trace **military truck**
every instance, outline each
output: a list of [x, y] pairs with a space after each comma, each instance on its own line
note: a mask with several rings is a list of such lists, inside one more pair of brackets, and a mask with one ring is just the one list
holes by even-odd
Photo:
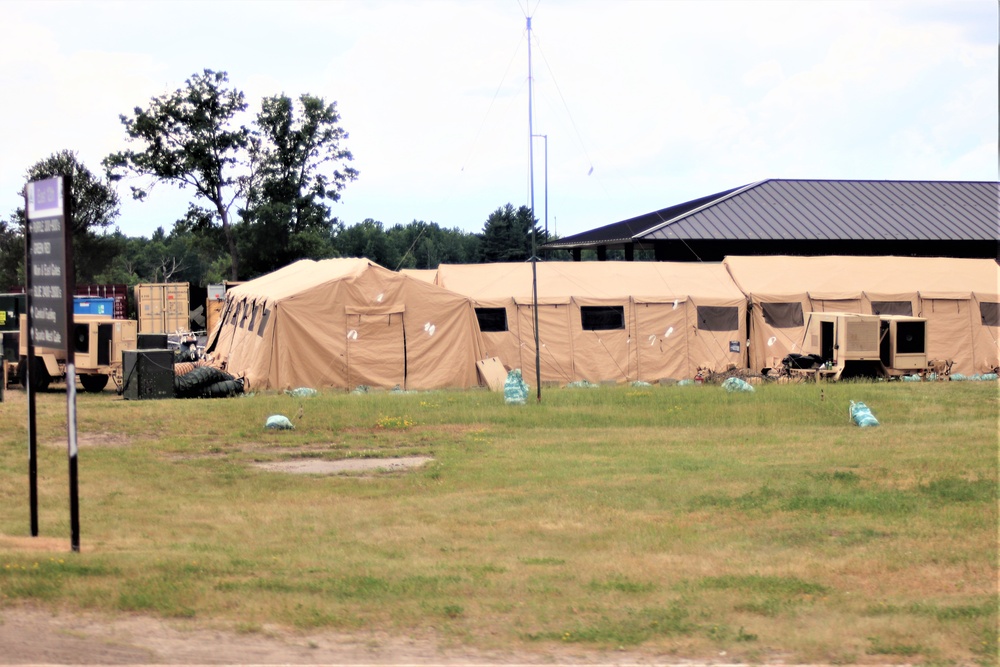
[[[85, 391], [98, 392], [104, 390], [110, 378], [120, 390], [122, 383], [122, 351], [137, 349], [137, 324], [135, 320], [115, 319], [108, 315], [84, 315], [76, 314], [74, 320], [71, 343], [73, 347], [76, 374]], [[36, 345], [34, 349], [36, 361], [33, 380], [36, 390], [43, 391], [53, 382], [66, 381], [66, 350], [49, 348]], [[22, 314], [20, 318], [18, 377], [21, 384], [26, 387], [29, 369], [27, 353], [27, 316]]]

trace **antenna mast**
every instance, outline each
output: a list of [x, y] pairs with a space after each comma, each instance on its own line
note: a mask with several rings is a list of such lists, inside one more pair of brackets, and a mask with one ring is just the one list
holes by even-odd
[[526, 23], [528, 42], [528, 108], [529, 142], [530, 219], [531, 229], [532, 298], [534, 326], [535, 362], [537, 393], [537, 402], [541, 403], [540, 344], [537, 287], [537, 262], [535, 220], [533, 151], [533, 88], [531, 46], [531, 16], [526, 16]]

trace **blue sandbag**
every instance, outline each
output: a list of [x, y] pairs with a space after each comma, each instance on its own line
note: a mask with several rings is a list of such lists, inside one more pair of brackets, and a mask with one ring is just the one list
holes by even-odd
[[291, 396], [299, 398], [304, 398], [316, 396], [319, 392], [315, 389], [307, 387], [301, 387], [291, 390], [285, 390], [285, 393]]
[[289, 430], [295, 428], [288, 418], [282, 415], [273, 415], [267, 418], [265, 426], [267, 429], [280, 430]]
[[737, 377], [731, 377], [722, 382], [722, 387], [728, 392], [755, 392], [754, 387], [747, 382]]
[[520, 369], [513, 369], [508, 374], [504, 387], [504, 395], [506, 404], [525, 405], [529, 391], [528, 385], [523, 380]]
[[862, 402], [850, 401], [850, 415], [853, 421], [860, 427], [868, 427], [879, 426], [879, 422], [874, 416], [869, 408]]

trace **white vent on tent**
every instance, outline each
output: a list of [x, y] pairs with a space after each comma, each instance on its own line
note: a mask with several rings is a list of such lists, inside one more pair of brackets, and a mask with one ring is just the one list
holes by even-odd
[[381, 303], [382, 302], [384, 297], [384, 293], [380, 293], [375, 299], [377, 303]]
[[680, 300], [675, 299], [673, 303], [673, 309], [675, 309], [678, 307], [679, 301]]
[[777, 340], [775, 336], [773, 336], [768, 339], [767, 344], [768, 346], [772, 346], [776, 343], [776, 339]]
[[424, 326], [425, 333], [426, 331], [429, 336], [433, 336], [436, 330], [436, 326], [427, 321]]
[[648, 338], [650, 346], [652, 346], [656, 344], [657, 338], [655, 335], [650, 335]]
[[671, 336], [674, 331], [674, 327], [669, 327], [666, 331], [663, 338], [667, 338]]
[[351, 329], [347, 334], [347, 338], [350, 340], [357, 340], [358, 336], [358, 334], [357, 330], [356, 330]]

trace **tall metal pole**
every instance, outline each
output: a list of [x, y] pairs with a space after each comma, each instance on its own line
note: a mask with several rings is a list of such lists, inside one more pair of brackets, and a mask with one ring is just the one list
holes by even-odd
[[544, 142], [544, 204], [545, 216], [544, 229], [546, 243], [549, 239], [548, 232], [548, 161], [547, 138], [547, 134], [532, 134], [533, 137], [543, 138]]
[[526, 21], [528, 40], [528, 109], [529, 131], [529, 163], [531, 234], [532, 294], [534, 327], [535, 361], [537, 393], [537, 402], [541, 402], [540, 346], [537, 288], [537, 263], [535, 221], [533, 153], [533, 87], [531, 49], [531, 17], [527, 16]]

